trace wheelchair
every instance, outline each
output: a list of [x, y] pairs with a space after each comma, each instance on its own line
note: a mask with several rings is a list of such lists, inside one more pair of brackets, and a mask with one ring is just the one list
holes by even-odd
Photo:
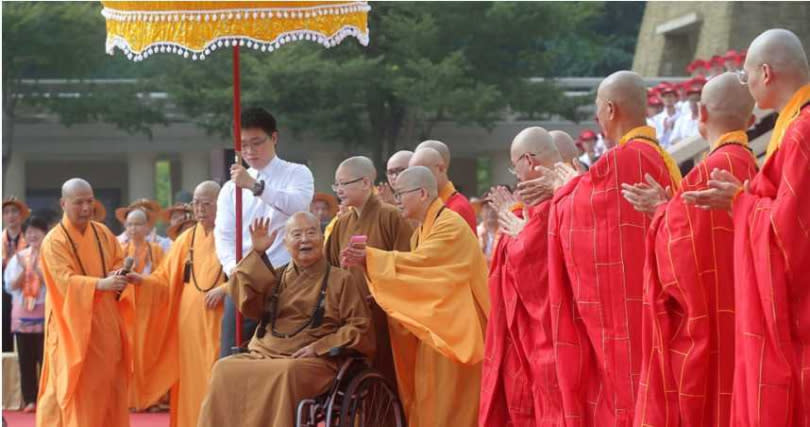
[[345, 350], [341, 348], [330, 349], [329, 357], [344, 359], [338, 370], [335, 381], [328, 391], [317, 397], [300, 401], [296, 413], [296, 427], [406, 427], [403, 408], [398, 398], [396, 389], [378, 372], [370, 367], [362, 354]]

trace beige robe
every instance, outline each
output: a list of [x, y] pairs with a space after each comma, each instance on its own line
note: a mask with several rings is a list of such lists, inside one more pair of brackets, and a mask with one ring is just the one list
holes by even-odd
[[[332, 347], [341, 347], [367, 354], [373, 351], [373, 335], [369, 333], [370, 314], [357, 283], [349, 272], [332, 267], [329, 273], [322, 325], [314, 328], [309, 327], [289, 338], [273, 336], [269, 322], [264, 337], [254, 336], [248, 346], [249, 352], [221, 359], [214, 367], [208, 394], [203, 402], [198, 423], [200, 427], [234, 425], [245, 426], [292, 426], [295, 419], [295, 409], [300, 400], [317, 396], [326, 391], [333, 382], [339, 362], [326, 357]], [[278, 295], [275, 331], [280, 334], [293, 332], [311, 318], [328, 264], [324, 258], [304, 271], [292, 264], [287, 268], [273, 268], [265, 257], [251, 251], [238, 265], [229, 283], [229, 291], [241, 313], [248, 318], [262, 319], [275, 286], [282, 286]], [[295, 359], [289, 358], [293, 353], [307, 345], [312, 345], [318, 357]]]
[[[325, 243], [325, 256], [332, 266], [340, 267], [340, 253], [350, 242], [351, 237], [355, 235], [367, 235], [366, 246], [387, 251], [395, 250], [406, 252], [410, 250], [410, 239], [414, 230], [401, 215], [397, 208], [381, 201], [377, 195], [372, 194], [359, 215], [353, 208], [339, 217]], [[369, 297], [376, 343], [376, 349], [373, 364], [392, 384], [396, 384], [396, 378], [390, 336], [399, 337], [404, 331], [400, 325], [391, 325], [390, 334], [386, 313]], [[354, 267], [349, 270], [357, 281], [362, 284], [364, 296], [370, 296], [362, 267]]]

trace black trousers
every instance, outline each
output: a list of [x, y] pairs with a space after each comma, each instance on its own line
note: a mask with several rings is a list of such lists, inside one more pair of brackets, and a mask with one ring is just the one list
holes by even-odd
[[12, 299], [11, 294], [6, 293], [4, 289], [2, 291], [2, 352], [14, 352], [11, 329], [11, 321]]
[[43, 357], [44, 337], [44, 333], [15, 333], [17, 344], [19, 366], [20, 368], [21, 390], [25, 404], [36, 403], [38, 392], [39, 376], [41, 369]]

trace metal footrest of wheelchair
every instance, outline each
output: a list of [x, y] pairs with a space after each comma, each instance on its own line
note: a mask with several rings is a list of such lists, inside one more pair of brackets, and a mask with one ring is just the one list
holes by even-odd
[[[303, 427], [315, 427], [318, 421], [317, 417], [318, 403], [315, 399], [303, 399], [298, 403], [296, 414], [296, 426]], [[306, 419], [303, 417], [306, 416]]]

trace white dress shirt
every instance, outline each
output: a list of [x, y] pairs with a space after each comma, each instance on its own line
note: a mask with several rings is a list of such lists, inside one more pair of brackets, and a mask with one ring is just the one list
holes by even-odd
[[[293, 214], [299, 211], [307, 211], [313, 197], [314, 189], [313, 175], [306, 166], [285, 161], [275, 156], [261, 171], [250, 167], [247, 172], [256, 180], [263, 180], [265, 184], [262, 194], [256, 198], [249, 189], [242, 189], [242, 252], [243, 256], [251, 250], [252, 244], [248, 227], [256, 217], [270, 217], [270, 233], [283, 227], [287, 219]], [[236, 265], [235, 246], [235, 185], [233, 181], [228, 181], [223, 186], [217, 199], [217, 212], [214, 231], [217, 256], [225, 271], [229, 276]], [[274, 242], [266, 252], [269, 260], [276, 268], [290, 262], [290, 256], [283, 244], [283, 233], [279, 232]]]
[[670, 140], [670, 147], [683, 139], [695, 136], [699, 136], [698, 123], [697, 118], [692, 118], [691, 110], [688, 114], [681, 114], [674, 126]]
[[[652, 117], [658, 140], [662, 148], [668, 148], [671, 143], [671, 138], [675, 123], [682, 113], [678, 108], [675, 108], [674, 114], [670, 116], [665, 108], [662, 112]], [[671, 121], [674, 125], [670, 129], [666, 129], [665, 122]]]

